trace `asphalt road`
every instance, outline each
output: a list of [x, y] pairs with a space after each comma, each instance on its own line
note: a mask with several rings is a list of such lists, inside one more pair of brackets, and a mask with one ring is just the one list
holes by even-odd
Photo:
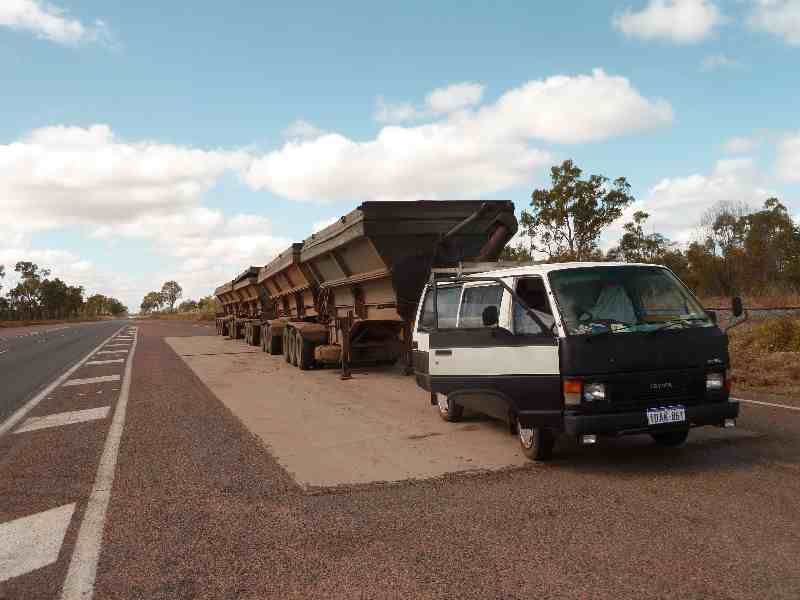
[[[213, 334], [213, 328], [190, 323], [141, 321], [135, 333], [123, 333], [38, 405], [21, 425], [0, 439], [0, 598], [186, 599], [433, 598], [517, 599], [530, 598], [672, 598], [735, 599], [800, 597], [800, 503], [800, 401], [736, 394], [776, 405], [744, 403], [737, 431], [696, 431], [682, 449], [660, 449], [644, 436], [605, 440], [590, 449], [560, 440], [555, 460], [491, 473], [472, 472], [387, 484], [340, 486], [308, 492], [297, 485], [294, 477], [184, 363], [163, 338]], [[42, 427], [42, 423], [71, 411], [80, 411], [83, 420]], [[73, 571], [85, 589], [67, 585]], [[4, 540], [18, 543], [16, 554], [3, 547]], [[298, 424], [298, 438], [312, 436]], [[265, 356], [259, 368], [268, 371], [270, 358]], [[231, 351], [243, 348], [243, 342], [230, 342]], [[117, 353], [130, 361], [110, 360]]]
[[83, 357], [93, 348], [122, 326], [126, 322], [117, 320], [100, 322], [0, 330], [0, 423], [41, 389]]

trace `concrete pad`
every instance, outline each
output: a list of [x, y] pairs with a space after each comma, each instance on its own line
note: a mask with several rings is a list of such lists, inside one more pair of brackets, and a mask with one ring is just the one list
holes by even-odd
[[262, 439], [282, 466], [304, 487], [331, 486], [434, 477], [453, 472], [500, 469], [533, 464], [520, 453], [518, 442], [503, 423], [478, 418], [455, 424], [443, 422], [429, 402], [429, 394], [417, 388], [413, 377], [403, 376], [396, 370], [371, 370], [355, 373], [352, 380], [340, 381], [338, 370], [328, 369], [303, 372], [287, 364], [282, 357], [272, 357], [256, 348], [214, 336], [165, 338], [167, 342], [205, 384], [251, 431]]

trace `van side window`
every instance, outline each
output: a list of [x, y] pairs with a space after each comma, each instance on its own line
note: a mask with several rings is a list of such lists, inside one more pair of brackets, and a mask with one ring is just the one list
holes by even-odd
[[[539, 319], [549, 328], [553, 326], [554, 319], [544, 284], [540, 277], [524, 277], [517, 282], [516, 291], [517, 295], [531, 308]], [[549, 334], [551, 331], [543, 331], [536, 321], [525, 311], [521, 304], [515, 300], [513, 313], [514, 323], [514, 333], [518, 335], [536, 335]]]
[[499, 311], [501, 303], [503, 290], [499, 285], [469, 287], [465, 288], [460, 309], [458, 328], [480, 328], [484, 327], [483, 320], [483, 312], [486, 307], [491, 306], [496, 306]]
[[[455, 328], [457, 319], [458, 305], [461, 293], [461, 286], [438, 287], [437, 305], [439, 316], [439, 329]], [[433, 290], [431, 287], [426, 294], [424, 301], [418, 331], [428, 331], [434, 328], [436, 322], [434, 313]]]

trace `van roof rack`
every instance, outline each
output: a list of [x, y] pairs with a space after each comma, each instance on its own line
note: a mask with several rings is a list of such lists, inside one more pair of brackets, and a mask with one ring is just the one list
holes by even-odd
[[457, 265], [453, 267], [435, 267], [431, 269], [430, 282], [445, 278], [457, 277], [501, 269], [508, 268], [514, 268], [534, 265], [538, 263], [528, 261], [524, 262], [510, 261], [490, 261], [486, 262], [461, 262]]

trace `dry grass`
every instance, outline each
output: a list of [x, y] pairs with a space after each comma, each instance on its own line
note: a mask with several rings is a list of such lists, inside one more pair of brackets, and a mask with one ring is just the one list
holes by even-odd
[[214, 312], [193, 311], [191, 312], [173, 312], [167, 313], [163, 312], [153, 313], [146, 315], [140, 315], [138, 319], [165, 320], [196, 321], [212, 321], [216, 318]]
[[[793, 307], [800, 307], [800, 293], [796, 293], [784, 292], [786, 293], [762, 295], [745, 295], [741, 297], [746, 308], [770, 308]], [[705, 297], [701, 299], [702, 305], [707, 308], [728, 308], [731, 304], [731, 297]]]
[[785, 316], [777, 318], [747, 322], [729, 332], [730, 350], [734, 381], [734, 389], [749, 389], [765, 391], [774, 394], [791, 395], [800, 391], [800, 316]]

